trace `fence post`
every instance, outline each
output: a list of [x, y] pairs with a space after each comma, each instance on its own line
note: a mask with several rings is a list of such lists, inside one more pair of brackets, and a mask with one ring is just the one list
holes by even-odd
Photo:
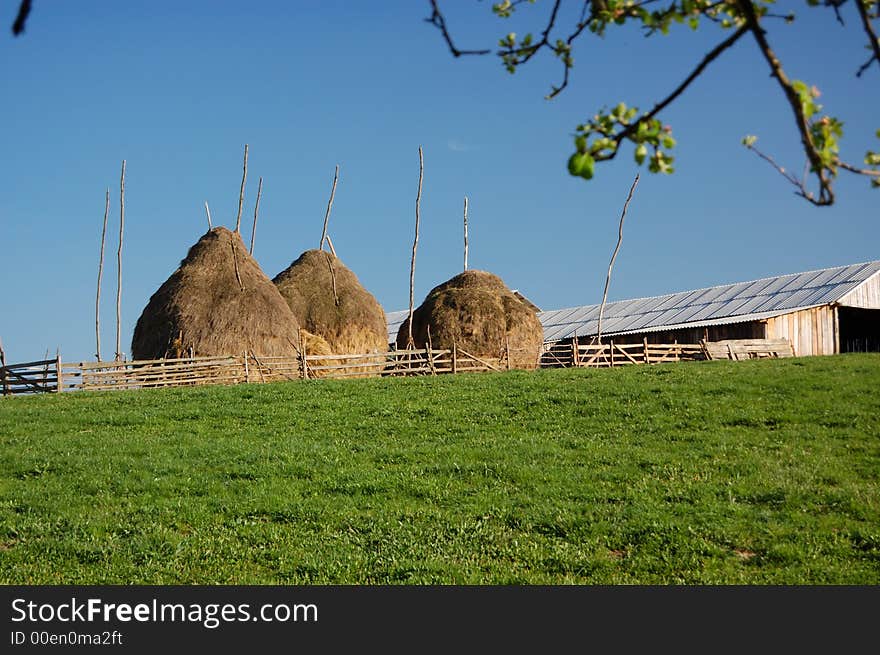
[[302, 329], [300, 329], [299, 334], [301, 373], [301, 379], [308, 379], [307, 362], [306, 352], [302, 335]]
[[56, 359], [57, 385], [56, 392], [61, 393], [63, 389], [63, 383], [62, 364], [61, 360], [60, 351], [56, 355]]
[[610, 364], [613, 369], [614, 366], [614, 346], [613, 339], [609, 342], [610, 356]]
[[457, 346], [455, 341], [453, 338], [452, 351], [452, 373], [455, 374], [457, 373]]
[[244, 364], [245, 378], [245, 382], [248, 383], [250, 382], [249, 375], [249, 370], [248, 353], [249, 352], [245, 351], [244, 356]]
[[645, 364], [650, 364], [650, 360], [648, 348], [648, 344], [647, 337], [643, 337], [644, 353]]
[[509, 338], [510, 337], [506, 336], [505, 341], [506, 350], [507, 366], [507, 370], [510, 371], [512, 367], [511, 364], [511, 354], [509, 342]]
[[5, 352], [2, 343], [2, 339], [0, 339], [0, 382], [2, 382], [3, 396], [9, 395], [9, 388], [7, 379], [6, 362]]

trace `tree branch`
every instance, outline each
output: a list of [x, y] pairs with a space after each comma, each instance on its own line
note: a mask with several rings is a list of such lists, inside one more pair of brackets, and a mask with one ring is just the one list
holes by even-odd
[[637, 130], [640, 123], [650, 120], [682, 94], [695, 79], [700, 76], [707, 66], [729, 48], [748, 31], [748, 27], [744, 26], [722, 42], [711, 51], [705, 55], [703, 59], [684, 81], [668, 96], [663, 100], [655, 105], [653, 109], [620, 133], [616, 138], [617, 144]]
[[819, 199], [815, 198], [811, 192], [803, 192], [804, 197], [814, 204], [820, 206], [833, 204], [834, 194], [824, 166], [811, 137], [809, 124], [800, 97], [782, 68], [781, 63], [769, 45], [764, 31], [760, 25], [751, 0], [739, 0], [738, 4], [746, 20], [746, 26], [752, 33], [771, 70], [771, 75], [776, 78], [785, 95], [794, 114], [796, 125], [800, 134], [804, 151], [813, 171], [817, 176], [819, 183]]
[[880, 66], [880, 41], [870, 22], [870, 17], [863, 1], [864, 0], [854, 0], [862, 21], [863, 28], [868, 37], [872, 49], [873, 55], [859, 70], [855, 76], [860, 77], [873, 61], [877, 61]]

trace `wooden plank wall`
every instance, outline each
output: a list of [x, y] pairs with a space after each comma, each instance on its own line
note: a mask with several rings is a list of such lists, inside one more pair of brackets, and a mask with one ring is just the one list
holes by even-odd
[[846, 306], [857, 307], [867, 309], [880, 309], [880, 272], [878, 272], [840, 299], [838, 304]]
[[823, 306], [786, 314], [766, 320], [766, 338], [785, 338], [791, 342], [795, 356], [823, 355], [834, 354], [836, 350], [835, 308], [829, 305]]
[[758, 339], [724, 340], [713, 342], [706, 342], [702, 344], [709, 358], [715, 360], [741, 360], [763, 358], [771, 358], [790, 357], [794, 356], [791, 342], [784, 338], [773, 338], [771, 339]]

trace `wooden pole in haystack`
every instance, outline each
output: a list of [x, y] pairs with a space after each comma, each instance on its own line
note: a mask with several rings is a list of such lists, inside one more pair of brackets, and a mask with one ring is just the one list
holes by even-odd
[[236, 223], [235, 232], [240, 234], [240, 227], [243, 204], [244, 192], [246, 182], [247, 170], [248, 148], [248, 144], [245, 144], [244, 152], [243, 175], [241, 184], [237, 218]]
[[464, 233], [464, 271], [468, 271], [468, 199], [466, 195], [464, 198], [464, 209], [463, 213]]
[[407, 349], [414, 347], [413, 332], [414, 292], [414, 276], [416, 256], [419, 235], [420, 213], [420, 201], [422, 189], [423, 177], [423, 151], [421, 146], [419, 146], [419, 178], [416, 205], [415, 233], [412, 251], [410, 279], [408, 325], [408, 336]]
[[[327, 232], [328, 232], [328, 225], [338, 179], [339, 166], [336, 165], [330, 196], [326, 210], [321, 239], [319, 245], [319, 249], [322, 250], [324, 246], [324, 242], [329, 239]], [[335, 251], [333, 253], [335, 257]], [[332, 251], [332, 244], [331, 246], [330, 245]]]
[[105, 197], [105, 210], [103, 220], [103, 225], [101, 239], [98, 276], [97, 281], [96, 303], [95, 308], [96, 334], [96, 355], [97, 361], [101, 362], [100, 323], [100, 299], [104, 260], [105, 248], [106, 234], [110, 205], [110, 191], [108, 187]]
[[208, 225], [209, 225], [209, 230], [211, 230], [213, 226], [212, 227], [212, 222], [211, 215], [208, 204], [208, 203], [207, 199], [204, 204], [206, 212]]
[[126, 161], [122, 160], [122, 167], [120, 185], [120, 219], [119, 240], [117, 256], [117, 286], [116, 309], [116, 346], [115, 361], [122, 361], [121, 342], [121, 291], [122, 269], [122, 257], [124, 226], [124, 205], [125, 173]]
[[[617, 243], [612, 255], [608, 269], [603, 295], [603, 297], [599, 312], [597, 332], [597, 343], [601, 344], [601, 339], [602, 319], [608, 291], [613, 265], [621, 245], [623, 233], [623, 225], [629, 203], [632, 197], [639, 180], [639, 174], [637, 174], [631, 187], [625, 202], [623, 208], [619, 223], [619, 233]], [[613, 364], [613, 350], [612, 352], [612, 366]]]
[[254, 246], [254, 242], [257, 223], [259, 205], [261, 196], [262, 184], [262, 177], [259, 178], [257, 197], [254, 212], [254, 216], [251, 239], [250, 246], [250, 254], [253, 255]]

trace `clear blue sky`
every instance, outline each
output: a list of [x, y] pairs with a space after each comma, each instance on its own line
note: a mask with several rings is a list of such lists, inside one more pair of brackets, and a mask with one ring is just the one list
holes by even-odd
[[[694, 64], [723, 35], [711, 24], [695, 34], [680, 26], [671, 37], [642, 38], [635, 30], [611, 30], [604, 40], [588, 37], [578, 45], [570, 88], [551, 103], [543, 98], [561, 70], [546, 56], [511, 77], [495, 57], [453, 59], [437, 31], [422, 20], [430, 14], [427, 0], [251, 2], [184, 2], [36, 1], [25, 35], [14, 39], [9, 30], [19, 1], [1, 1], [0, 74], [4, 96], [0, 108], [0, 240], [4, 257], [0, 333], [10, 361], [25, 361], [60, 348], [65, 361], [93, 360], [95, 287], [105, 188], [112, 198], [102, 301], [102, 355], [111, 358], [115, 343], [116, 254], [121, 160], [127, 159], [122, 321], [122, 347], [127, 353], [134, 324], [151, 296], [207, 228], [203, 204], [208, 199], [215, 224], [235, 225], [244, 143], [250, 151], [243, 234], [248, 241], [259, 175], [265, 178], [254, 255], [271, 278], [307, 249], [317, 247], [335, 164], [341, 173], [329, 229], [339, 255], [388, 311], [407, 308], [419, 145], [424, 147], [425, 171], [415, 300], [462, 269], [462, 196], [470, 196], [470, 267], [493, 271], [546, 310], [600, 301], [621, 207], [636, 171], [629, 150], [601, 168], [589, 184], [566, 174], [574, 126], [601, 107], [622, 101], [648, 108], [683, 79]], [[609, 300], [645, 296], [880, 258], [880, 195], [863, 179], [845, 175], [837, 181], [838, 203], [817, 209], [796, 197], [782, 178], [739, 144], [745, 134], [758, 134], [760, 147], [797, 171], [803, 163], [789, 110], [750, 38], [725, 54], [665, 115], [679, 142], [674, 176], [643, 173], [627, 217], [623, 246], [615, 264]], [[800, 16], [794, 25], [772, 22], [769, 35], [789, 74], [819, 86], [826, 109], [845, 121], [844, 158], [859, 163], [880, 125], [880, 66], [856, 80], [854, 73], [867, 56], [852, 6], [846, 6], [847, 27], [841, 28], [831, 12], [792, 2]], [[489, 2], [446, 1], [442, 5], [460, 47], [491, 47], [503, 33], [523, 26], [492, 17]], [[539, 23], [548, 3], [529, 9]]]

